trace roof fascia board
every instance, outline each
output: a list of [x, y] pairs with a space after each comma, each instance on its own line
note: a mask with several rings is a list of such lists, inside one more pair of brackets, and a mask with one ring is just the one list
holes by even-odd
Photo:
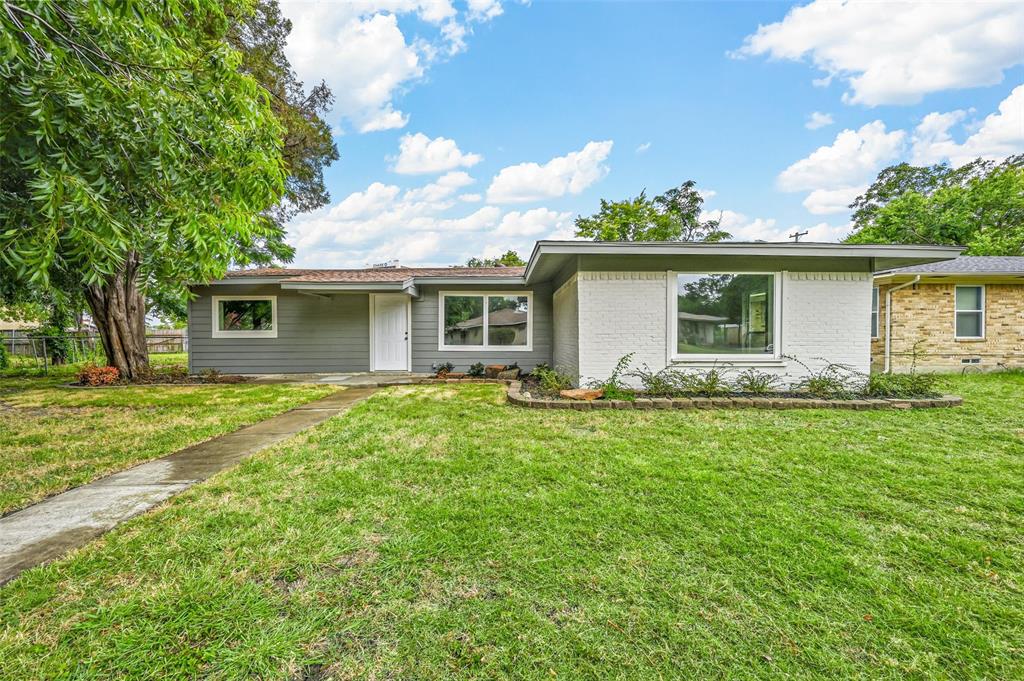
[[286, 280], [289, 278], [273, 277], [234, 277], [211, 281], [205, 284], [199, 283], [190, 283], [189, 286], [216, 285], [251, 284], [276, 284]]

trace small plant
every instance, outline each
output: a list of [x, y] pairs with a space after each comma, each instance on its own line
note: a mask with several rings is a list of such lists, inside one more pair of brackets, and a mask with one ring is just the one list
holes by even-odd
[[476, 378], [482, 377], [484, 376], [485, 368], [484, 364], [480, 362], [476, 362], [470, 366], [468, 372], [468, 376]]
[[762, 372], [752, 368], [748, 368], [737, 375], [735, 382], [736, 389], [740, 392], [752, 395], [760, 396], [772, 394], [779, 391], [781, 384], [780, 379], [776, 376], [766, 372]]
[[634, 370], [628, 374], [638, 379], [641, 383], [641, 392], [648, 395], [661, 397], [672, 396], [681, 392], [680, 385], [681, 373], [670, 367], [667, 367], [655, 372], [645, 363], [642, 367]]
[[635, 399], [635, 392], [623, 383], [622, 376], [627, 375], [627, 371], [635, 353], [628, 353], [619, 359], [610, 376], [604, 381], [591, 381], [589, 385], [594, 388], [600, 389], [604, 391], [604, 399], [631, 400]]
[[119, 381], [120, 377], [119, 371], [116, 367], [108, 366], [98, 366], [89, 364], [82, 367], [77, 374], [78, 383], [82, 385], [95, 386], [113, 385]]
[[912, 372], [903, 374], [887, 374], [881, 373], [871, 374], [868, 378], [864, 390], [866, 396], [877, 398], [909, 398], [934, 397], [940, 395], [936, 389], [939, 377], [931, 373], [920, 373]]
[[453, 372], [454, 368], [454, 364], [450, 362], [446, 362], [442, 363], [435, 364], [436, 374], [437, 378], [442, 378]]
[[562, 374], [544, 364], [535, 367], [531, 373], [538, 381], [539, 387], [543, 392], [557, 394], [562, 390], [566, 390], [571, 388], [573, 384], [572, 380], [569, 376]]
[[794, 361], [804, 367], [807, 372], [807, 376], [793, 386], [797, 391], [806, 393], [817, 399], [851, 399], [864, 391], [864, 382], [860, 374], [846, 365], [828, 362], [820, 369], [814, 370], [805, 363], [795, 357], [786, 356], [786, 358]]
[[726, 371], [715, 366], [706, 371], [696, 371], [688, 373], [680, 373], [679, 380], [680, 392], [708, 397], [722, 396], [730, 393], [732, 389], [726, 377]]

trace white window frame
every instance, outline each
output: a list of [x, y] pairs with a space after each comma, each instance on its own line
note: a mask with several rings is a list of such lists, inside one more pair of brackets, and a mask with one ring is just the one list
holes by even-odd
[[[532, 291], [457, 291], [450, 290], [438, 292], [438, 351], [471, 352], [533, 352], [534, 300]], [[484, 297], [483, 306], [483, 345], [462, 345], [452, 346], [444, 344], [444, 305], [446, 297], [471, 297], [480, 296]], [[489, 314], [487, 297], [526, 297], [528, 306], [527, 315], [527, 342], [526, 346], [508, 345], [488, 345], [489, 332], [488, 321]]]
[[[278, 325], [277, 296], [269, 295], [226, 295], [222, 296], [212, 296], [212, 338], [278, 338]], [[225, 330], [220, 328], [221, 321], [220, 304], [225, 301], [271, 301], [271, 318], [272, 328], [268, 330]]]
[[874, 340], [880, 338], [879, 332], [880, 308], [880, 294], [878, 286], [872, 286], [871, 317], [871, 339]]
[[[958, 341], [976, 341], [985, 339], [986, 319], [985, 309], [986, 307], [986, 287], [982, 284], [966, 284], [954, 286], [954, 312], [953, 321], [954, 339]], [[957, 335], [957, 320], [960, 312], [971, 313], [979, 313], [981, 334], [977, 336], [961, 336]], [[962, 288], [975, 288], [980, 289], [980, 309], [974, 310], [959, 310], [957, 307], [957, 291]]]
[[[767, 271], [716, 271], [712, 270], [690, 271], [675, 271], [671, 270], [666, 272], [667, 293], [668, 357], [670, 364], [681, 364], [720, 362], [734, 364], [779, 364], [782, 360], [782, 300], [784, 271], [771, 272]], [[735, 353], [681, 354], [677, 353], [678, 341], [678, 274], [741, 275], [772, 275], [774, 279], [773, 320], [773, 353], [739, 354]]]

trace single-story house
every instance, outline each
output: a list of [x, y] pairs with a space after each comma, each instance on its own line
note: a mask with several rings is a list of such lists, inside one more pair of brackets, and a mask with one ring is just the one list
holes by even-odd
[[994, 369], [1024, 366], [1024, 257], [980, 256], [962, 256], [954, 259], [887, 269], [876, 274], [872, 298], [872, 365], [878, 370], [907, 371], [913, 366], [923, 370], [959, 371], [965, 368]]
[[[297, 372], [428, 372], [445, 361], [464, 371], [472, 364], [518, 364], [524, 371], [545, 362], [581, 381], [608, 378], [621, 356], [634, 352], [633, 362], [657, 370], [666, 366], [709, 367], [726, 363], [735, 368], [755, 367], [793, 381], [807, 372], [794, 356], [812, 368], [836, 361], [867, 372], [870, 365], [870, 327], [874, 272], [950, 259], [961, 253], [956, 247], [787, 243], [736, 243], [539, 241], [525, 267], [473, 268], [392, 267], [336, 270], [266, 268], [231, 272], [221, 280], [194, 286], [189, 307], [189, 364], [192, 372], [207, 369], [250, 374]], [[701, 315], [697, 328], [711, 326], [710, 331], [687, 332], [697, 320], [680, 314]]]

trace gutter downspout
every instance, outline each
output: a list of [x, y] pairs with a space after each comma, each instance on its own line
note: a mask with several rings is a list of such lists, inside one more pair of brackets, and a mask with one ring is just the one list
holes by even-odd
[[909, 287], [918, 283], [921, 279], [921, 275], [917, 275], [912, 280], [891, 288], [887, 290], [886, 297], [886, 323], [884, 343], [884, 364], [883, 373], [890, 373], [891, 369], [890, 353], [891, 323], [892, 295], [895, 291]]

